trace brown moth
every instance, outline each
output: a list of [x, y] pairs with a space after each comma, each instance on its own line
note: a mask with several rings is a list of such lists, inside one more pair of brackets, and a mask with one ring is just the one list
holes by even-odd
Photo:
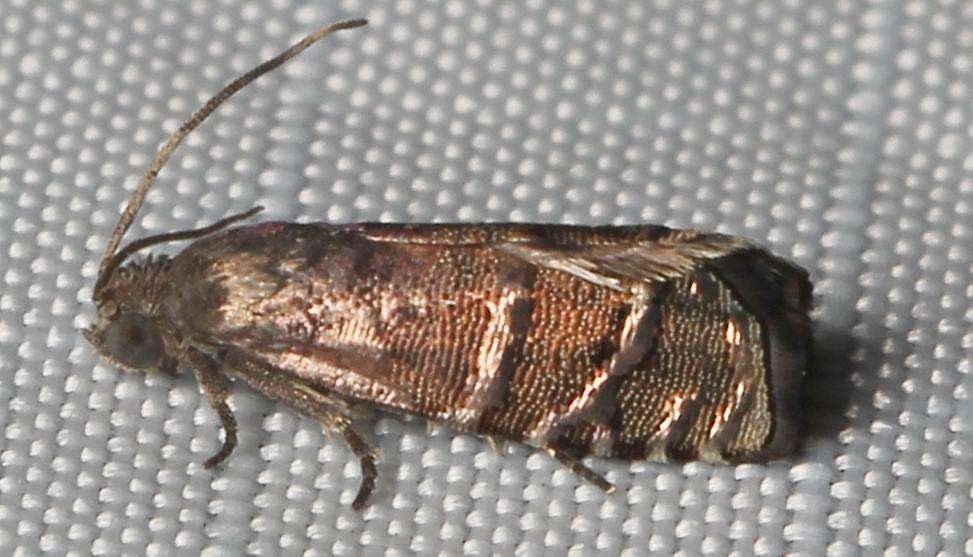
[[[229, 96], [333, 31], [361, 26], [363, 19], [326, 26], [228, 85], [195, 114], [163, 145], [126, 207], [106, 247], [93, 293], [98, 322], [84, 333], [101, 355], [126, 370], [175, 372], [190, 368], [221, 421], [225, 437], [222, 449], [204, 464], [210, 469], [228, 457], [236, 445], [236, 422], [227, 401], [231, 379], [237, 379], [319, 421], [327, 431], [340, 433], [360, 459], [363, 480], [352, 506], [361, 510], [375, 484], [374, 453], [351, 425], [370, 408], [418, 417], [490, 438], [523, 442], [546, 451], [587, 480], [608, 491], [612, 485], [577, 460], [586, 455], [661, 461], [699, 459], [709, 462], [763, 461], [789, 453], [797, 442], [800, 413], [797, 392], [809, 362], [811, 288], [806, 271], [738, 237], [653, 226], [594, 227], [528, 224], [302, 224], [275, 222], [229, 228], [259, 211], [259, 207], [200, 229], [155, 235], [118, 248], [156, 175], [180, 141]], [[195, 240], [179, 255], [128, 259], [151, 245], [180, 240]]]

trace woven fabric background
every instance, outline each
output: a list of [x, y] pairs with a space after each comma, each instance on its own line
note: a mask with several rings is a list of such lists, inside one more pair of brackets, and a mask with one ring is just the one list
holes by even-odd
[[[581, 555], [972, 554], [973, 391], [973, 4], [953, 1], [543, 1], [187, 0], [183, 1], [1, 0], [0, 22], [0, 548], [14, 554], [268, 554], [351, 555], [460, 554]], [[359, 220], [659, 223], [746, 235], [809, 268], [816, 286], [817, 367], [808, 387], [810, 434], [804, 450], [788, 462], [730, 467], [589, 461], [620, 488], [608, 497], [578, 480], [547, 457], [517, 446], [498, 454], [475, 438], [383, 418], [371, 438], [382, 451], [379, 489], [365, 513], [349, 508], [361, 475], [348, 448], [325, 437], [316, 424], [239, 386], [232, 399], [242, 431], [240, 445], [222, 470], [205, 471], [200, 464], [219, 448], [219, 423], [189, 374], [176, 379], [126, 374], [100, 361], [78, 331], [95, 315], [89, 299], [100, 254], [121, 206], [164, 136], [221, 85], [323, 22], [358, 16], [370, 17], [370, 27], [334, 36], [232, 100], [188, 140], [165, 169], [131, 237], [202, 225], [259, 203], [268, 207], [265, 218], [339, 222]]]

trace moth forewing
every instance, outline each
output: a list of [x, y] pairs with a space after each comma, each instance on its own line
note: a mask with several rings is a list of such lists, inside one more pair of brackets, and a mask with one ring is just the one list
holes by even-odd
[[[353, 420], [372, 408], [414, 416], [493, 439], [525, 442], [543, 450], [604, 490], [612, 486], [577, 460], [585, 455], [654, 460], [758, 461], [784, 454], [795, 444], [799, 422], [797, 391], [808, 361], [810, 288], [806, 272], [737, 237], [650, 226], [597, 227], [517, 224], [302, 224], [275, 222], [229, 228], [259, 208], [199, 229], [144, 238], [117, 249], [156, 174], [180, 140], [230, 95], [330, 32], [364, 24], [354, 20], [324, 28], [232, 83], [195, 114], [162, 148], [125, 209], [105, 252], [94, 294], [99, 320], [85, 335], [109, 360], [134, 371], [191, 369], [224, 426], [224, 446], [205, 466], [214, 467], [230, 455], [236, 443], [236, 423], [227, 400], [231, 377], [288, 404], [344, 438], [362, 463], [363, 480], [352, 506], [362, 509], [376, 480], [374, 453], [352, 427]], [[195, 240], [177, 256], [127, 260], [150, 245], [175, 240]]]

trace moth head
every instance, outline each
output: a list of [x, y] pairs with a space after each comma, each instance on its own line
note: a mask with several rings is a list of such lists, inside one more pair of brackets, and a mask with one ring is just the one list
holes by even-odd
[[140, 313], [126, 312], [118, 315], [99, 329], [88, 329], [88, 337], [102, 355], [125, 369], [133, 371], [146, 371], [159, 368], [165, 356], [165, 345], [160, 331], [152, 317]]
[[318, 29], [277, 56], [259, 65], [227, 85], [192, 115], [161, 147], [143, 175], [116, 224], [103, 253], [92, 298], [98, 309], [98, 324], [84, 331], [85, 335], [102, 355], [128, 370], [141, 371], [153, 369], [174, 370], [176, 360], [167, 354], [176, 352], [177, 341], [165, 332], [164, 322], [153, 309], [158, 296], [152, 289], [158, 290], [162, 282], [156, 279], [164, 272], [164, 260], [148, 258], [142, 262], [128, 262], [131, 256], [153, 245], [202, 237], [255, 214], [260, 207], [222, 220], [207, 227], [186, 231], [165, 233], [134, 240], [123, 246], [121, 242], [137, 216], [151, 185], [173, 152], [187, 135], [200, 124], [221, 104], [260, 76], [280, 66], [322, 38], [336, 31], [359, 27], [368, 23], [363, 18], [334, 23]]
[[84, 331], [85, 336], [102, 356], [125, 370], [144, 372], [154, 370], [175, 372], [175, 359], [169, 355], [176, 343], [164, 325], [164, 321], [158, 313], [158, 300], [161, 286], [169, 260], [163, 257], [150, 257], [132, 263], [117, 270], [103, 288], [99, 291], [95, 301], [98, 311], [96, 324]]

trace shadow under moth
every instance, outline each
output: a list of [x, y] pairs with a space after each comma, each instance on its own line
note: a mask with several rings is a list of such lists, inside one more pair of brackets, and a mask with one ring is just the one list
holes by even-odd
[[[320, 422], [326, 431], [342, 436], [361, 462], [362, 482], [352, 507], [363, 509], [376, 481], [375, 454], [352, 426], [373, 409], [421, 418], [492, 439], [522, 442], [545, 451], [591, 483], [610, 491], [612, 485], [578, 460], [588, 455], [634, 460], [727, 462], [763, 461], [787, 454], [800, 438], [799, 387], [809, 362], [811, 288], [806, 271], [738, 237], [651, 225], [594, 227], [538, 224], [302, 224], [279, 222], [232, 226], [260, 211], [258, 207], [203, 228], [144, 237], [119, 247], [152, 182], [181, 140], [231, 95], [333, 31], [365, 25], [360, 19], [324, 27], [237, 79], [206, 103], [162, 146], [127, 204], [106, 246], [92, 294], [98, 318], [84, 334], [102, 356], [128, 371], [192, 372], [222, 423], [223, 448], [204, 465], [211, 469], [230, 455], [236, 444], [236, 421], [227, 401], [231, 380], [238, 380]], [[176, 256], [130, 257], [153, 245], [186, 240], [193, 242]]]

